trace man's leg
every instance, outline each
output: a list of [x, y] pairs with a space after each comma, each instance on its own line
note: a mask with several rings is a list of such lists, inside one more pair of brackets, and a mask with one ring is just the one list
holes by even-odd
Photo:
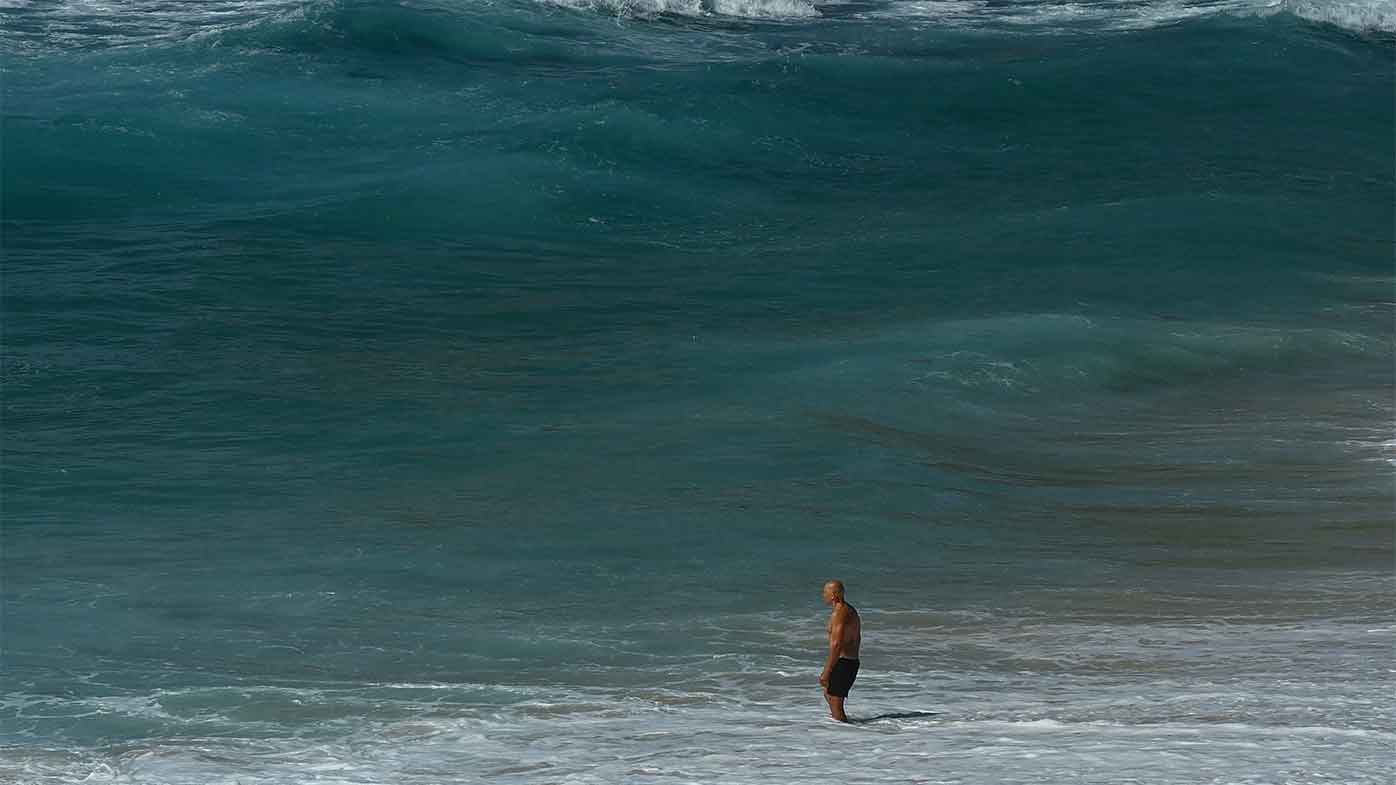
[[848, 720], [844, 710], [844, 698], [832, 695], [826, 692], [825, 696], [829, 706], [832, 718], [840, 722], [847, 722]]

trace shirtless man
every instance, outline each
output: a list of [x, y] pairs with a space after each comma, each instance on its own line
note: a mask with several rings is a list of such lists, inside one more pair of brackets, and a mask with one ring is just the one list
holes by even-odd
[[844, 709], [844, 702], [857, 674], [859, 667], [859, 650], [861, 639], [861, 620], [856, 609], [845, 600], [843, 582], [836, 580], [831, 580], [823, 585], [823, 601], [833, 609], [827, 627], [829, 646], [828, 654], [819, 682], [825, 689], [825, 696], [833, 719], [842, 722], [848, 722]]

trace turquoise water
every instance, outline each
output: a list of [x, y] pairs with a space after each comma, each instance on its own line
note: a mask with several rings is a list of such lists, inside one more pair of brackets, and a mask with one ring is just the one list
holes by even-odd
[[[1392, 741], [1393, 388], [1394, 15], [1386, 2], [696, 2], [55, 2], [0, 3], [3, 60], [3, 617], [0, 621], [0, 781], [190, 783], [672, 782], [1385, 783]], [[822, 721], [819, 584], [843, 577], [866, 620], [865, 662], [849, 704], [853, 728]]]

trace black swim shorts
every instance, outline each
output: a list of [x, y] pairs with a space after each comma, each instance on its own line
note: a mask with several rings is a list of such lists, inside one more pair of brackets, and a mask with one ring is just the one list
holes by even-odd
[[859, 669], [860, 660], [839, 657], [831, 671], [827, 688], [828, 695], [839, 697], [847, 697], [850, 689], [853, 684]]

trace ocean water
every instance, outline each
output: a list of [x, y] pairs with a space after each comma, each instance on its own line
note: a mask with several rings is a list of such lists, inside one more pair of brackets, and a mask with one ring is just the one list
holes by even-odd
[[[4, 0], [0, 7], [3, 60], [0, 531], [0, 783], [289, 783], [1033, 783], [1293, 785], [1389, 783], [1396, 732], [1396, 582], [1393, 578], [1396, 176], [1396, 6], [1386, 0], [847, 0], [202, 0]], [[822, 655], [821, 582], [842, 577], [865, 620], [864, 661], [844, 726], [827, 720], [816, 680]]]

